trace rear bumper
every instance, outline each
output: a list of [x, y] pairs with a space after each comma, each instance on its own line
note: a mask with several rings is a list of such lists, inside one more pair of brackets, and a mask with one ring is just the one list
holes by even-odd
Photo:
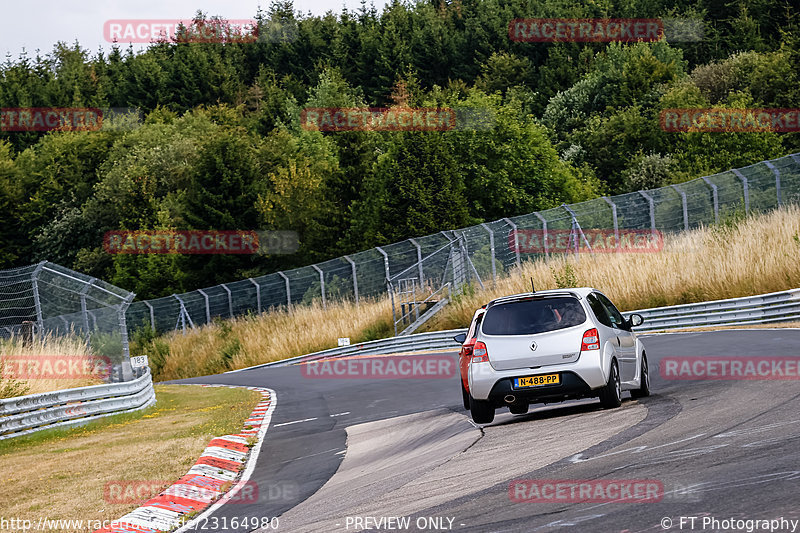
[[[472, 397], [481, 400], [490, 400], [500, 405], [505, 405], [503, 398], [511, 393], [519, 400], [523, 399], [532, 403], [541, 402], [553, 402], [596, 395], [599, 389], [607, 383], [607, 365], [600, 350], [588, 352], [582, 352], [578, 360], [572, 363], [557, 365], [550, 365], [534, 369], [528, 368], [499, 371], [492, 368], [490, 363], [472, 363], [469, 367], [469, 390]], [[517, 389], [513, 388], [513, 378], [520, 377], [559, 373], [561, 378], [560, 384]]]
[[596, 394], [586, 382], [573, 372], [560, 372], [561, 382], [557, 385], [550, 385], [515, 389], [513, 385], [513, 378], [503, 378], [496, 382], [489, 393], [488, 400], [497, 405], [506, 405], [504, 398], [509, 395], [515, 396], [515, 401], [526, 401], [530, 403], [547, 402], [555, 402], [591, 396]]

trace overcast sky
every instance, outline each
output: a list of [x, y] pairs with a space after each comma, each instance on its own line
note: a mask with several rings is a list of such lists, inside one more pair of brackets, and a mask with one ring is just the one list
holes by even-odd
[[[112, 45], [104, 39], [104, 22], [108, 20], [131, 19], [190, 19], [198, 9], [212, 16], [217, 15], [227, 19], [252, 19], [260, 6], [266, 11], [271, 0], [63, 0], [0, 0], [3, 27], [0, 31], [0, 58], [4, 61], [9, 52], [14, 60], [24, 48], [32, 58], [36, 51], [49, 52], [57, 41], [64, 41], [71, 44], [77, 39], [82, 47], [94, 52], [101, 47], [107, 51]], [[295, 11], [320, 15], [330, 10], [339, 13], [344, 6], [354, 11], [361, 6], [361, 0], [294, 0]], [[387, 0], [373, 0], [377, 9], [381, 11]]]

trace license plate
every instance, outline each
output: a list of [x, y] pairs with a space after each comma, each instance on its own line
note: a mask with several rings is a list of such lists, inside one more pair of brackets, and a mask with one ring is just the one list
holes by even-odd
[[514, 380], [514, 388], [520, 388], [535, 387], [539, 386], [559, 384], [560, 382], [560, 375], [556, 373], [557, 374], [549, 374], [516, 378]]

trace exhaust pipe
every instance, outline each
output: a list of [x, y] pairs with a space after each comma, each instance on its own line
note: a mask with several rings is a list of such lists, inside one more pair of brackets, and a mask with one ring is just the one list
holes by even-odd
[[504, 397], [504, 401], [509, 404], [514, 403], [516, 399], [514, 395], [507, 395]]

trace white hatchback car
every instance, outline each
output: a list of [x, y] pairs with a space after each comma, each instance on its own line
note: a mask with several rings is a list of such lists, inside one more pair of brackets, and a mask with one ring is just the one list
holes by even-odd
[[630, 390], [632, 397], [648, 397], [650, 383], [645, 350], [631, 328], [643, 324], [642, 315], [634, 314], [626, 320], [609, 299], [593, 287], [542, 291], [499, 298], [489, 302], [473, 348], [468, 372], [470, 410], [474, 422], [484, 425], [493, 421], [496, 409], [505, 406], [514, 414], [526, 414], [530, 403], [550, 403], [588, 397], [598, 397], [605, 408], [619, 407], [623, 390]]

